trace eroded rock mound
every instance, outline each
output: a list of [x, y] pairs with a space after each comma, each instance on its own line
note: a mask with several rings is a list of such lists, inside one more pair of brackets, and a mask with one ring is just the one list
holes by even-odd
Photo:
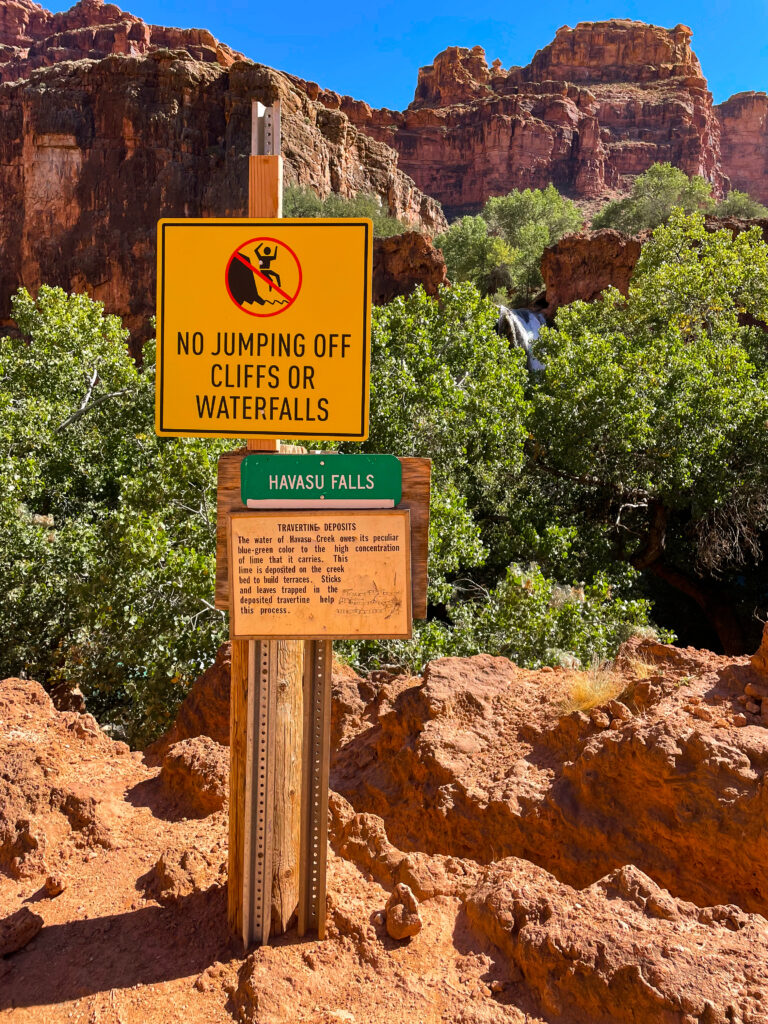
[[410, 294], [417, 285], [421, 285], [429, 296], [437, 296], [439, 286], [448, 283], [445, 261], [440, 251], [434, 248], [424, 236], [417, 232], [409, 232], [405, 234], [374, 240], [374, 252], [372, 300], [375, 304], [384, 304], [396, 297]]
[[[183, 1012], [188, 1020], [280, 1024], [301, 1020], [347, 1024], [391, 1024], [393, 1017], [433, 1024], [624, 1024], [763, 1024], [768, 1006], [768, 923], [738, 900], [688, 901], [660, 884], [658, 874], [623, 860], [576, 887], [563, 879], [560, 868], [595, 869], [598, 859], [586, 833], [572, 827], [581, 801], [589, 827], [611, 827], [610, 841], [621, 856], [635, 831], [647, 830], [652, 806], [646, 751], [636, 748], [635, 816], [626, 814], [624, 774], [638, 724], [669, 722], [658, 757], [665, 758], [672, 741], [706, 748], [711, 762], [704, 766], [687, 756], [656, 774], [655, 787], [675, 791], [677, 839], [689, 857], [693, 835], [721, 872], [721, 889], [739, 886], [745, 865], [733, 856], [729, 819], [734, 812], [756, 866], [754, 895], [759, 893], [761, 852], [753, 836], [764, 820], [764, 806], [753, 808], [754, 828], [740, 803], [739, 786], [753, 784], [740, 759], [750, 746], [753, 765], [767, 731], [753, 713], [748, 728], [729, 725], [747, 677], [758, 678], [764, 658], [731, 659], [649, 643], [627, 645], [620, 664], [624, 691], [597, 709], [609, 724], [600, 728], [586, 711], [563, 714], [563, 703], [583, 677], [571, 672], [521, 672], [504, 659], [485, 656], [432, 663], [425, 680], [383, 675], [366, 680], [338, 671], [334, 692], [339, 763], [359, 756], [361, 797], [331, 796], [327, 934], [324, 942], [280, 940], [245, 957], [228, 936], [225, 879], [227, 816], [170, 816], [157, 798], [159, 770], [107, 738], [84, 716], [56, 711], [38, 684], [15, 679], [0, 684], [1, 829], [25, 810], [30, 832], [44, 839], [52, 877], [11, 875], [7, 860], [0, 864], [0, 968], [4, 1003], [27, 1017], [43, 1006], [51, 1024], [109, 1016], [129, 1024], [161, 1024]], [[503, 857], [495, 844], [509, 842], [513, 798], [540, 849], [569, 848], [556, 874], [519, 857]], [[597, 739], [624, 753], [605, 770], [581, 774], [586, 792], [564, 799], [557, 782]], [[172, 745], [205, 781], [227, 751], [200, 735]], [[402, 784], [399, 807], [388, 808], [391, 836], [382, 818], [363, 809], [385, 782]], [[708, 818], [711, 841], [705, 847], [695, 815], [707, 816], [714, 779], [721, 783], [719, 833]], [[479, 858], [423, 850], [458, 837], [467, 846], [473, 833]], [[388, 901], [397, 936], [423, 925], [407, 942], [390, 936], [383, 908]], [[487, 796], [495, 783], [503, 781], [506, 818]], [[597, 793], [614, 811], [609, 823], [596, 816]], [[393, 836], [412, 828], [419, 848], [410, 849]], [[436, 830], [432, 802], [437, 792], [444, 828]], [[103, 826], [111, 842], [101, 846], [93, 824]]]
[[[765, 1019], [768, 970], [756, 952], [768, 941], [768, 928], [763, 917], [738, 913], [737, 908], [712, 907], [705, 910], [674, 899], [635, 868], [622, 868], [579, 893], [557, 882], [551, 875], [515, 860], [496, 863], [467, 901], [467, 916], [516, 966], [527, 987], [535, 993], [539, 1010], [548, 1021], [590, 1020], [590, 1024], [611, 1024], [626, 1020], [670, 1023], [743, 1021], [755, 1024]], [[706, 969], [701, 959], [701, 949], [706, 948]]]
[[[701, 907], [675, 898], [636, 868], [625, 865], [578, 892], [544, 870], [518, 858], [506, 858], [486, 867], [469, 860], [453, 860], [452, 871], [446, 872], [446, 858], [419, 854], [409, 856], [418, 860], [422, 876], [442, 879], [439, 888], [422, 893], [420, 911], [430, 924], [435, 907], [453, 898], [456, 902], [457, 932], [468, 924], [477, 950], [479, 938], [489, 941], [493, 966], [481, 980], [480, 994], [506, 993], [543, 1020], [560, 1024], [615, 1024], [629, 1020], [650, 1024], [719, 1021], [761, 1022], [768, 1005], [768, 970], [761, 958], [768, 947], [768, 924], [762, 916], [746, 914], [735, 906]], [[371, 814], [356, 814], [331, 832], [334, 849], [368, 873], [370, 849], [381, 849], [392, 873], [379, 879], [383, 886], [392, 885], [410, 857], [389, 843], [382, 820]], [[344, 816], [339, 796], [334, 797], [336, 823]], [[350, 826], [358, 836], [358, 844], [349, 845]], [[703, 948], [713, 955], [702, 959]]]
[[40, 685], [33, 681], [12, 678], [0, 682], [0, 765], [0, 868], [17, 878], [34, 877], [48, 872], [47, 857], [53, 836], [60, 846], [62, 831], [72, 848], [89, 849], [94, 847], [111, 848], [111, 831], [98, 799], [83, 787], [78, 777], [79, 759], [108, 756], [123, 757], [129, 752], [126, 744], [113, 742], [101, 732], [91, 715], [56, 711], [51, 700]]
[[625, 296], [628, 292], [630, 280], [640, 255], [644, 238], [630, 237], [610, 228], [596, 231], [587, 231], [566, 235], [556, 244], [546, 249], [542, 257], [541, 270], [545, 285], [547, 306], [542, 312], [551, 317], [562, 306], [577, 300], [591, 301], [609, 286], [615, 287]]
[[194, 849], [181, 849], [172, 847], [163, 852], [151, 872], [146, 884], [147, 891], [162, 903], [172, 902], [206, 890], [215, 883], [226, 881], [226, 862], [225, 855], [221, 850], [205, 851]]
[[768, 908], [768, 843], [764, 830], [764, 775], [768, 761], [768, 733], [755, 713], [744, 727], [741, 684], [730, 676], [735, 660], [672, 648], [666, 665], [659, 659], [665, 645], [651, 644], [647, 661], [641, 645], [630, 652], [624, 696], [591, 714], [563, 709], [578, 674], [561, 671], [546, 675], [521, 670], [505, 659], [482, 655], [467, 659], [442, 659], [428, 665], [423, 681], [413, 681], [390, 701], [380, 701], [376, 724], [350, 740], [335, 756], [331, 782], [357, 809], [382, 816], [392, 839], [402, 848], [490, 862], [509, 856], [523, 857], [542, 866], [562, 880], [580, 888], [630, 862], [677, 895], [700, 904], [732, 903], [761, 914]]
[[[610, 228], [593, 231], [587, 230], [563, 236], [556, 244], [545, 249], [540, 266], [545, 284], [545, 304], [542, 311], [551, 318], [560, 306], [577, 300], [592, 301], [609, 286], [617, 288], [623, 295], [627, 295], [631, 278], [643, 247], [652, 233], [646, 230], [635, 236], [627, 236]], [[729, 230], [733, 236], [757, 226], [761, 229], [764, 241], [768, 242], [768, 220], [760, 219], [752, 220], [706, 216], [704, 225], [708, 231]]]
[[203, 817], [222, 809], [227, 801], [229, 769], [229, 752], [223, 745], [206, 736], [197, 736], [172, 745], [164, 756], [159, 778], [165, 792], [179, 809], [193, 816]]
[[229, 745], [230, 726], [231, 644], [226, 643], [219, 648], [214, 663], [205, 670], [195, 682], [180, 707], [173, 725], [168, 732], [148, 748], [147, 755], [153, 761], [161, 761], [171, 746], [183, 740], [205, 735], [221, 745]]

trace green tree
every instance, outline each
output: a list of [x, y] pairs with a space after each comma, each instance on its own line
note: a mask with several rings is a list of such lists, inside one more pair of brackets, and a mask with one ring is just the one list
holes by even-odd
[[211, 606], [214, 566], [216, 456], [228, 443], [156, 437], [153, 430], [154, 354], [150, 345], [140, 370], [129, 356], [122, 324], [89, 298], [42, 286], [36, 301], [23, 290], [13, 299], [13, 313], [21, 337], [0, 339], [0, 568], [7, 587], [0, 615], [0, 671], [5, 675], [24, 670], [48, 685], [62, 680], [81, 685], [95, 714], [135, 742], [143, 742], [169, 723], [190, 682], [210, 660], [225, 634], [224, 617]]
[[768, 526], [768, 384], [766, 373], [767, 333], [744, 321], [768, 321], [768, 250], [758, 227], [733, 238], [729, 231], [707, 232], [702, 214], [687, 216], [677, 210], [644, 248], [626, 299], [611, 289], [593, 304], [575, 303], [560, 310], [553, 329], [543, 331], [539, 353], [547, 368], [532, 388], [530, 468], [550, 503], [550, 520], [570, 525], [582, 546], [594, 538], [596, 525], [616, 556], [696, 602], [716, 630], [726, 651], [744, 650], [743, 621], [734, 610], [740, 601], [751, 613], [758, 599], [765, 603], [765, 577], [752, 574], [759, 591], [750, 591], [743, 576], [746, 565], [763, 566], [763, 535]]
[[598, 572], [585, 588], [562, 587], [536, 567], [509, 566], [510, 553], [529, 563], [532, 546], [519, 540], [518, 507], [523, 493], [531, 491], [523, 476], [530, 404], [524, 394], [529, 382], [522, 354], [495, 333], [496, 307], [467, 283], [443, 290], [436, 301], [420, 290], [374, 311], [371, 392], [371, 434], [363, 450], [430, 457], [433, 463], [430, 533], [429, 596], [433, 611], [444, 610], [426, 623], [415, 623], [414, 641], [348, 643], [342, 646], [348, 657], [362, 667], [405, 664], [418, 671], [429, 658], [448, 654], [505, 653], [526, 665], [557, 664], [566, 650], [582, 659], [610, 656], [633, 629], [648, 625], [648, 604], [639, 597], [628, 597], [633, 582], [625, 572], [622, 586], [611, 585], [605, 572]]
[[528, 304], [543, 284], [539, 266], [544, 249], [558, 240], [565, 233], [579, 229], [583, 223], [583, 216], [575, 204], [563, 196], [551, 184], [544, 190], [516, 190], [504, 196], [489, 199], [480, 215], [464, 217], [452, 224], [447, 232], [435, 238], [435, 245], [442, 250], [451, 281], [471, 281], [485, 294], [496, 294], [510, 304]]
[[584, 216], [574, 202], [562, 196], [551, 183], [545, 190], [534, 189], [516, 190], [504, 196], [489, 198], [482, 213], [492, 233], [502, 238], [519, 256], [515, 266], [514, 289], [520, 300], [527, 304], [543, 285], [540, 269], [541, 258], [546, 247], [555, 243], [566, 233], [577, 231], [583, 226]]
[[628, 234], [635, 234], [646, 229], [652, 229], [667, 222], [674, 208], [681, 208], [688, 214], [696, 211], [711, 212], [715, 205], [711, 195], [711, 184], [698, 175], [689, 176], [669, 163], [657, 163], [635, 179], [630, 197], [608, 203], [592, 220], [592, 229], [613, 228]]
[[745, 219], [761, 219], [768, 218], [768, 209], [747, 193], [736, 190], [732, 190], [715, 208], [714, 213], [718, 216]]
[[449, 279], [455, 283], [471, 282], [484, 294], [506, 287], [511, 287], [519, 258], [519, 253], [511, 247], [500, 237], [490, 232], [486, 220], [481, 216], [465, 216], [453, 223], [446, 232], [435, 238], [435, 244], [442, 252], [445, 259]]
[[386, 237], [399, 234], [412, 229], [388, 213], [378, 196], [365, 193], [359, 193], [353, 197], [345, 197], [333, 192], [321, 199], [312, 189], [303, 186], [291, 185], [286, 188], [284, 193], [283, 212], [285, 217], [313, 217], [346, 218], [364, 217], [372, 219], [374, 237]]

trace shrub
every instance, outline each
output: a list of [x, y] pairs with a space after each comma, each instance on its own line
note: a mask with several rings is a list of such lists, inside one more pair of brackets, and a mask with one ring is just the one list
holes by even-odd
[[577, 230], [583, 225], [583, 217], [576, 204], [562, 196], [551, 184], [544, 190], [515, 190], [507, 195], [489, 199], [480, 215], [464, 217], [452, 224], [447, 231], [434, 240], [445, 256], [449, 279], [453, 281], [472, 282], [485, 294], [499, 293], [499, 297], [512, 304], [528, 304], [543, 284], [540, 271], [540, 263], [544, 249], [555, 242], [567, 232]]
[[745, 219], [761, 219], [768, 218], [768, 209], [747, 193], [733, 190], [715, 208], [714, 213], [718, 216]]
[[[376, 644], [361, 642], [344, 645], [346, 656], [359, 667], [405, 666], [412, 671], [419, 671], [428, 660], [440, 656], [469, 656], [480, 653], [506, 656], [520, 666], [531, 668], [560, 665], [572, 667], [600, 662], [615, 655], [620, 645], [638, 630], [648, 627], [650, 604], [643, 598], [629, 600], [614, 593], [606, 575], [597, 576], [588, 586], [564, 586], [544, 576], [539, 566], [533, 564], [525, 568], [513, 564], [496, 587], [487, 592], [469, 581], [456, 589], [449, 607], [450, 621], [416, 624], [412, 641], [383, 641]], [[673, 635], [663, 630], [664, 639], [671, 640]]]
[[333, 192], [321, 199], [312, 189], [295, 185], [285, 187], [282, 213], [285, 217], [370, 218], [373, 223], [374, 237], [386, 237], [399, 234], [413, 229], [392, 216], [383, 208], [381, 200], [378, 196], [361, 192], [353, 197], [345, 197]]
[[592, 229], [613, 228], [628, 234], [635, 234], [645, 229], [653, 229], [667, 222], [674, 208], [681, 208], [686, 213], [699, 212], [712, 212], [715, 205], [711, 195], [711, 184], [698, 175], [689, 177], [685, 172], [667, 163], [657, 163], [635, 179], [630, 196], [607, 204], [592, 220]]

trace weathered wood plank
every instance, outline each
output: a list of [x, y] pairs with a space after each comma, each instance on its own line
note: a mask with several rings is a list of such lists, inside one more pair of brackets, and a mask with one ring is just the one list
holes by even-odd
[[255, 218], [282, 218], [283, 190], [283, 161], [280, 155], [251, 155], [249, 159], [249, 207], [248, 216]]
[[276, 935], [284, 934], [297, 909], [299, 898], [299, 865], [301, 822], [301, 795], [303, 732], [303, 696], [304, 642], [295, 640], [272, 641], [276, 649], [276, 670], [277, 704], [275, 730], [276, 755], [272, 906], [272, 933]]
[[415, 619], [425, 619], [427, 615], [428, 558], [429, 540], [431, 460], [423, 458], [403, 457], [399, 459], [402, 466], [402, 498], [396, 509], [410, 509], [411, 539], [412, 614]]

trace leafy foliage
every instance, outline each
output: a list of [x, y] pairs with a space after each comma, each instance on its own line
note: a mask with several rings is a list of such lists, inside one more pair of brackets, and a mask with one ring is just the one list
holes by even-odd
[[489, 198], [482, 213], [492, 233], [502, 238], [518, 255], [513, 284], [515, 293], [526, 304], [543, 285], [540, 269], [541, 257], [545, 248], [557, 242], [564, 234], [579, 230], [583, 224], [583, 215], [574, 202], [563, 197], [551, 183], [545, 190], [515, 190], [506, 196]]
[[762, 533], [768, 526], [768, 398], [765, 330], [745, 324], [745, 314], [754, 322], [768, 320], [768, 249], [757, 227], [734, 238], [729, 231], [707, 232], [701, 214], [687, 216], [677, 210], [644, 248], [627, 299], [610, 289], [594, 304], [575, 303], [558, 311], [555, 328], [542, 331], [538, 354], [547, 367], [531, 392], [531, 469], [538, 473], [558, 511], [551, 519], [570, 523], [584, 546], [597, 525], [618, 556], [683, 590], [712, 617], [726, 646], [738, 643], [727, 607], [735, 595], [717, 597], [714, 588], [719, 576], [762, 560]]
[[700, 212], [712, 212], [715, 205], [711, 195], [711, 184], [698, 175], [689, 177], [685, 172], [667, 163], [657, 163], [636, 178], [629, 197], [608, 203], [592, 220], [592, 228], [613, 228], [628, 234], [635, 234], [645, 229], [652, 229], [667, 222], [674, 208], [681, 208], [687, 213]]
[[7, 675], [24, 670], [42, 681], [80, 683], [97, 715], [138, 743], [169, 721], [188, 684], [211, 659], [225, 632], [222, 615], [211, 607], [215, 518], [215, 464], [222, 443], [157, 438], [153, 431], [154, 365], [150, 349], [140, 371], [128, 354], [125, 332], [116, 317], [103, 315], [101, 306], [86, 297], [43, 286], [35, 302], [24, 290], [13, 299], [13, 314], [22, 336], [0, 340], [0, 564], [7, 590], [0, 614], [0, 672]]
[[625, 595], [632, 591], [632, 580], [624, 573], [621, 594], [603, 572], [585, 589], [560, 586], [533, 564], [524, 570], [503, 560], [511, 553], [530, 558], [531, 546], [497, 544], [499, 533], [516, 532], [515, 507], [523, 490], [531, 491], [524, 474], [526, 432], [530, 406], [524, 394], [528, 379], [522, 354], [495, 333], [496, 307], [467, 284], [443, 291], [437, 303], [420, 290], [374, 311], [371, 431], [365, 450], [429, 456], [434, 462], [430, 536], [430, 602], [447, 607], [445, 617], [416, 625], [413, 642], [346, 643], [346, 655], [358, 665], [406, 664], [417, 670], [431, 657], [450, 654], [507, 653], [522, 665], [557, 664], [567, 650], [581, 659], [610, 654], [633, 628], [648, 624], [648, 603]]
[[732, 190], [715, 208], [715, 215], [722, 217], [729, 217], [745, 219], [761, 219], [768, 218], [768, 209], [747, 193], [736, 190]]
[[465, 216], [455, 222], [446, 232], [435, 239], [435, 245], [442, 250], [450, 280], [455, 283], [472, 282], [485, 294], [495, 291], [506, 285], [511, 286], [520, 255], [500, 237], [489, 232], [488, 224], [482, 216]]
[[384, 209], [378, 196], [359, 192], [355, 197], [345, 197], [332, 191], [326, 198], [320, 198], [312, 189], [296, 185], [292, 185], [285, 188], [283, 204], [284, 217], [371, 218], [375, 237], [386, 237], [399, 234], [412, 229], [391, 215]]
[[574, 203], [564, 197], [551, 184], [544, 190], [515, 190], [507, 195], [489, 199], [480, 215], [462, 217], [434, 242], [442, 250], [451, 281], [471, 281], [485, 294], [495, 294], [513, 304], [528, 303], [543, 283], [539, 268], [543, 250], [568, 232], [578, 230], [583, 224], [582, 214]]

